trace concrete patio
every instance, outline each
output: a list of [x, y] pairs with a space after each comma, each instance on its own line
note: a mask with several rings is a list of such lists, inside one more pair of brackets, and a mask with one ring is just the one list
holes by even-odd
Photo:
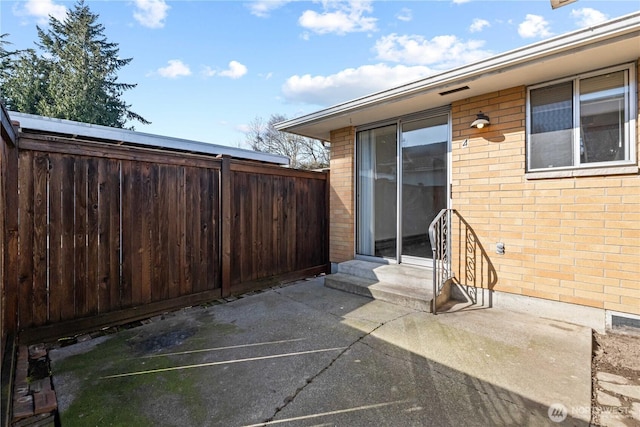
[[[52, 370], [62, 426], [108, 425], [253, 426], [269, 425], [406, 426], [412, 425], [465, 426], [512, 425], [588, 425], [590, 417], [592, 333], [588, 328], [495, 309], [470, 309], [436, 315], [323, 287], [323, 277], [261, 292], [222, 304], [185, 309], [139, 327], [51, 351]], [[567, 417], [559, 424], [550, 418]]]

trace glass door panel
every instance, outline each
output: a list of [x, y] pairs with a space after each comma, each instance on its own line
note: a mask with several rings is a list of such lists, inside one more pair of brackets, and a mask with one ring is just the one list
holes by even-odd
[[401, 146], [402, 154], [402, 257], [432, 258], [432, 250], [428, 235], [428, 226], [438, 213], [447, 206], [447, 154], [449, 137], [448, 114], [429, 118], [402, 123], [402, 142]]
[[357, 254], [391, 258], [396, 258], [397, 248], [397, 195], [397, 125], [392, 125], [358, 132], [357, 145]]

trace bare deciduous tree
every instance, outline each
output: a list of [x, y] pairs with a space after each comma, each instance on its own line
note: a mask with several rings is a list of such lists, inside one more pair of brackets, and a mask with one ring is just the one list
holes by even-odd
[[283, 155], [290, 158], [290, 165], [293, 168], [304, 169], [318, 169], [328, 167], [329, 163], [329, 151], [320, 140], [308, 138], [280, 131], [274, 128], [274, 124], [280, 122], [285, 121], [286, 117], [280, 114], [273, 114], [266, 123], [261, 117], [256, 117], [249, 125], [249, 129], [246, 133], [246, 142], [252, 150]]

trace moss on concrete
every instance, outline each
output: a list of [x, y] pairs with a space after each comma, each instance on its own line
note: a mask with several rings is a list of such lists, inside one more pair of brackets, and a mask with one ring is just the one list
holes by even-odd
[[[202, 378], [198, 369], [170, 370], [154, 373], [144, 373], [148, 371], [199, 363], [198, 355], [163, 356], [162, 353], [173, 353], [201, 349], [204, 343], [210, 343], [213, 336], [223, 337], [241, 330], [234, 325], [211, 322], [194, 324], [192, 319], [178, 319], [169, 331], [149, 326], [121, 332], [84, 353], [70, 356], [56, 362], [52, 368], [54, 379], [77, 384], [72, 396], [64, 396], [70, 400], [67, 407], [60, 411], [62, 426], [115, 426], [202, 425], [207, 424], [208, 408], [197, 384]], [[180, 413], [165, 413], [170, 408], [180, 407]], [[109, 376], [132, 373], [134, 374], [114, 378]], [[167, 337], [176, 340], [170, 343]], [[165, 344], [167, 348], [158, 348]]]

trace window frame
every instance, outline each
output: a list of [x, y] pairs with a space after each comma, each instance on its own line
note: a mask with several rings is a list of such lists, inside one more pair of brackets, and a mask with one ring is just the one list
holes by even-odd
[[[526, 172], [537, 173], [569, 171], [612, 168], [637, 165], [636, 148], [636, 127], [638, 96], [636, 86], [636, 64], [633, 62], [605, 68], [533, 85], [527, 88], [526, 111]], [[626, 71], [625, 112], [624, 131], [625, 159], [616, 161], [610, 161], [586, 163], [581, 163], [580, 154], [581, 143], [580, 138], [581, 123], [580, 118], [580, 81], [585, 79], [619, 71]], [[572, 139], [573, 157], [573, 165], [545, 168], [531, 168], [531, 133], [532, 127], [531, 90], [547, 87], [572, 81], [572, 97], [573, 135]]]

